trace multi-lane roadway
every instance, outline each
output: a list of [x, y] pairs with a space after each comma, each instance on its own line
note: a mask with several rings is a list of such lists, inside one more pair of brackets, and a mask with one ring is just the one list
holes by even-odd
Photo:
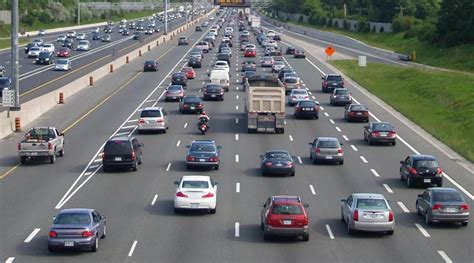
[[[223, 101], [204, 102], [204, 106], [211, 119], [211, 130], [205, 135], [199, 135], [196, 115], [183, 115], [178, 112], [178, 103], [163, 102], [162, 95], [171, 75], [185, 65], [192, 46], [206, 33], [189, 30], [184, 33], [189, 38], [190, 46], [178, 46], [170, 41], [118, 71], [116, 77], [106, 77], [94, 90], [81, 93], [64, 108], [55, 108], [37, 124], [56, 126], [66, 132], [66, 156], [53, 165], [47, 164], [19, 166], [1, 176], [1, 259], [17, 262], [189, 262], [468, 262], [472, 262], [474, 255], [470, 246], [473, 230], [471, 225], [464, 227], [448, 225], [427, 226], [414, 210], [416, 196], [424, 189], [408, 189], [398, 178], [399, 161], [408, 155], [419, 152], [437, 155], [450, 180], [445, 180], [445, 186], [461, 188], [469, 206], [473, 207], [474, 184], [469, 175], [387, 110], [349, 82], [345, 83], [356, 101], [369, 105], [372, 120], [386, 120], [394, 124], [400, 137], [397, 146], [368, 146], [363, 140], [363, 123], [346, 123], [343, 118], [343, 107], [329, 106], [329, 95], [321, 92], [321, 74], [333, 73], [333, 69], [312, 56], [302, 59], [285, 56], [285, 62], [295, 69], [314, 98], [321, 103], [320, 120], [297, 120], [293, 118], [293, 107], [287, 107], [285, 134], [247, 134], [244, 115], [246, 94], [242, 90], [240, 64], [244, 60], [237, 44], [233, 46], [231, 88]], [[73, 207], [95, 208], [107, 216], [108, 232], [97, 253], [48, 253], [46, 240], [53, 216], [61, 209]], [[285, 239], [265, 242], [260, 229], [260, 203], [270, 196], [277, 194], [299, 195], [308, 205], [311, 238], [308, 243]], [[396, 221], [395, 234], [391, 236], [368, 234], [348, 235], [340, 218], [340, 200], [353, 192], [375, 192], [384, 194], [391, 202]], [[217, 214], [173, 214], [174, 181], [188, 174], [210, 175], [219, 185]], [[143, 144], [143, 163], [137, 172], [103, 173], [100, 166], [101, 145], [110, 137], [117, 135], [133, 135]], [[185, 146], [195, 139], [212, 139], [222, 146], [220, 170], [216, 171], [187, 171], [185, 164]], [[288, 150], [298, 160], [295, 177], [262, 177], [259, 172], [259, 155], [270, 149]], [[334, 136], [344, 143], [345, 165], [312, 165], [309, 159], [309, 143], [317, 136]], [[168, 133], [139, 135], [135, 131], [139, 109], [154, 105], [163, 106], [169, 113], [170, 126]], [[215, 61], [216, 49], [204, 55], [203, 69], [196, 69], [197, 78], [189, 81], [187, 93], [199, 95], [203, 84], [208, 80], [207, 74]], [[142, 62], [149, 59], [157, 59], [160, 66], [159, 72], [141, 73]], [[11, 154], [4, 159], [15, 159], [15, 140], [2, 141], [0, 146]], [[264, 50], [260, 49], [257, 58], [253, 59], [259, 65]], [[282, 48], [288, 43], [283, 34]]]

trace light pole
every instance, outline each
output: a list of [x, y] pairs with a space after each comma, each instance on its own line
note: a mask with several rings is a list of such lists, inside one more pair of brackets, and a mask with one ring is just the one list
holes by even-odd
[[168, 13], [167, 15], [168, 7], [168, 0], [164, 0], [164, 35], [167, 35], [168, 31], [168, 24], [167, 26], [168, 18]]
[[14, 90], [14, 106], [9, 108], [12, 111], [18, 111], [21, 109], [20, 102], [19, 97], [20, 99], [19, 90], [19, 46], [18, 39], [19, 17], [18, 0], [12, 0], [12, 13], [11, 22], [12, 26], [11, 39], [11, 67], [12, 85], [11, 85]]
[[78, 0], [78, 6], [77, 11], [78, 9], [77, 18], [77, 24], [80, 25], [80, 3], [81, 5], [80, 0]]

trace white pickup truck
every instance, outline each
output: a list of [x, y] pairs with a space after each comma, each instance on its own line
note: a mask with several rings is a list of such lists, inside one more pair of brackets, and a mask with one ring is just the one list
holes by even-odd
[[25, 138], [20, 142], [18, 144], [18, 152], [20, 159], [21, 164], [25, 164], [27, 160], [34, 159], [48, 159], [51, 164], [55, 163], [57, 156], [64, 157], [64, 134], [59, 132], [56, 128], [52, 127], [33, 127], [25, 134]]

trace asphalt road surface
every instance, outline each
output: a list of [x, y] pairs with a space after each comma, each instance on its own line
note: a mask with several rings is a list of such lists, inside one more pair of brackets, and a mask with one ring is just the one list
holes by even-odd
[[[157, 73], [139, 73], [145, 58], [119, 70], [130, 79], [108, 77], [97, 85], [97, 92], [112, 87], [109, 98], [73, 126], [68, 125], [74, 121], [63, 116], [73, 110], [52, 109], [52, 113], [59, 114], [57, 118], [38, 120], [42, 124], [55, 125], [61, 129], [66, 129], [66, 156], [53, 165], [47, 164], [26, 165], [15, 168], [1, 179], [1, 254], [4, 261], [11, 257], [16, 262], [307, 262], [452, 262], [473, 262], [474, 252], [470, 249], [473, 230], [471, 225], [465, 227], [446, 225], [427, 226], [414, 210], [416, 196], [424, 189], [408, 189], [398, 178], [399, 161], [416, 151], [438, 155], [445, 172], [467, 191], [465, 195], [468, 205], [473, 208], [472, 194], [474, 189], [473, 180], [444, 158], [441, 153], [385, 110], [351, 85], [346, 83], [356, 101], [368, 104], [372, 114], [371, 118], [392, 121], [404, 143], [400, 139], [396, 146], [368, 146], [363, 140], [363, 123], [346, 123], [343, 119], [343, 107], [329, 106], [329, 95], [321, 93], [321, 72], [330, 73], [330, 69], [314, 58], [300, 59], [285, 56], [285, 61], [296, 70], [311, 93], [322, 104], [319, 120], [294, 120], [292, 107], [287, 107], [285, 134], [247, 134], [244, 111], [246, 95], [240, 85], [241, 73], [237, 70], [244, 59], [236, 44], [233, 49], [231, 87], [223, 101], [204, 102], [205, 108], [211, 119], [211, 130], [205, 135], [200, 135], [196, 127], [197, 115], [180, 115], [177, 102], [165, 103], [161, 96], [169, 82], [169, 75], [182, 67], [192, 46], [177, 46], [169, 44], [146, 56], [155, 56], [161, 66]], [[95, 208], [107, 216], [108, 232], [97, 253], [48, 253], [47, 248], [47, 237], [52, 218], [61, 208], [84, 207]], [[309, 243], [287, 239], [264, 242], [260, 227], [260, 205], [268, 196], [277, 194], [299, 195], [309, 205], [310, 231]], [[340, 218], [340, 200], [353, 192], [380, 192], [390, 199], [396, 222], [394, 236], [367, 234], [348, 235]], [[174, 181], [188, 174], [207, 174], [219, 183], [217, 213], [213, 215], [194, 213], [176, 215], [173, 211]], [[104, 142], [111, 136], [131, 133], [144, 144], [143, 163], [136, 172], [102, 173], [98, 153]], [[220, 170], [216, 171], [187, 171], [184, 163], [186, 147], [194, 139], [212, 139], [222, 146]], [[295, 177], [262, 177], [259, 172], [259, 155], [270, 149], [286, 149], [298, 160]], [[345, 165], [311, 165], [308, 145], [316, 136], [334, 136], [344, 142]], [[135, 127], [139, 109], [153, 105], [163, 106], [170, 114], [170, 128], [166, 134], [136, 135]], [[199, 94], [210, 67], [215, 61], [216, 49], [204, 56], [203, 69], [197, 69], [197, 78], [189, 82], [187, 94]], [[16, 141], [3, 141], [1, 146], [11, 152], [9, 160], [15, 159]], [[204, 33], [187, 31], [191, 43], [195, 43]], [[264, 51], [259, 47], [259, 56], [253, 60], [258, 64]], [[444, 185], [448, 187], [458, 187], [445, 178]]]

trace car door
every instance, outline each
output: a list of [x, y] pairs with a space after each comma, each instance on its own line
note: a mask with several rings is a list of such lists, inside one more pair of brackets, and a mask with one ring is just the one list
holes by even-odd
[[405, 179], [407, 178], [407, 174], [409, 170], [411, 167], [411, 163], [412, 161], [410, 157], [407, 157], [402, 165], [400, 169], [401, 176]]
[[[351, 215], [351, 210], [353, 201], [353, 197], [354, 196], [350, 195], [343, 204], [343, 213], [344, 219], [349, 218], [349, 220], [352, 220]], [[348, 221], [347, 223], [349, 223]]]
[[263, 205], [263, 206], [261, 214], [261, 222], [264, 224], [266, 221], [267, 215], [268, 217], [268, 212], [271, 206], [271, 198], [268, 198]]
[[95, 211], [93, 211], [92, 214], [93, 224], [93, 228], [99, 237], [101, 237], [103, 234], [103, 228], [101, 216]]
[[364, 127], [364, 138], [368, 139], [371, 134], [371, 130], [372, 130], [371, 128], [372, 124], [369, 125], [365, 126]]
[[421, 203], [419, 203], [419, 207], [422, 214], [425, 214], [427, 210], [429, 210], [431, 206], [430, 205], [431, 201], [431, 197], [430, 192], [429, 190], [425, 190], [421, 199]]
[[316, 139], [315, 138], [310, 147], [310, 156], [313, 156], [313, 154], [318, 143], [318, 140]]
[[163, 109], [162, 110], [162, 115], [164, 119], [166, 127], [167, 129], [168, 125], [168, 116], [167, 112]]

